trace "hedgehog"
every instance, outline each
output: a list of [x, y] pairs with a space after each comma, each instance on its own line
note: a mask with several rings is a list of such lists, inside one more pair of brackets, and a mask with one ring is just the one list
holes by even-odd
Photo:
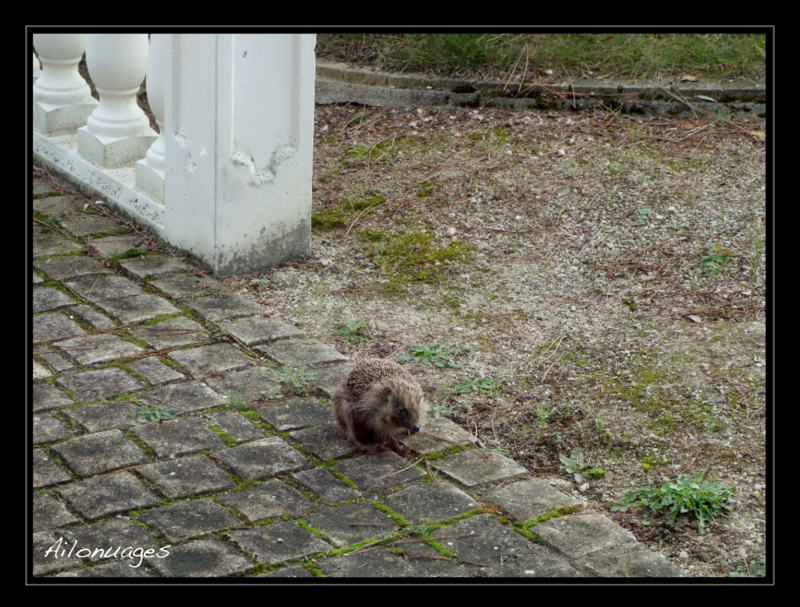
[[420, 420], [424, 417], [426, 406], [421, 388], [414, 378], [400, 365], [380, 359], [367, 359], [358, 363], [345, 379], [343, 385], [333, 396], [336, 419], [342, 431], [350, 442], [360, 450], [370, 450], [383, 445], [398, 453], [406, 453], [408, 449], [401, 447], [395, 435], [405, 430], [412, 434], [419, 432]]

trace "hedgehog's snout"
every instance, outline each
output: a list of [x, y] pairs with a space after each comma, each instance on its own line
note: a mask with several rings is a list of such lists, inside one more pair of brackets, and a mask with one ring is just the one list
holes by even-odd
[[420, 428], [418, 424], [417, 426], [416, 423], [410, 430], [412, 434], [419, 432]]

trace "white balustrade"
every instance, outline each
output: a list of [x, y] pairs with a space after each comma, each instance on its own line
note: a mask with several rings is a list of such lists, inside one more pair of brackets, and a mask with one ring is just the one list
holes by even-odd
[[137, 96], [147, 70], [148, 34], [89, 34], [87, 40], [87, 67], [100, 99], [99, 104], [88, 119], [86, 125], [78, 130], [78, 150], [83, 157], [104, 167], [115, 167], [135, 161], [145, 156], [147, 150], [157, 138], [157, 134], [149, 127], [149, 120], [137, 103]]
[[34, 52], [33, 57], [33, 78], [34, 84], [41, 74], [40, 64], [39, 60]]
[[[33, 89], [40, 120], [34, 120], [34, 155], [37, 161], [71, 183], [109, 203], [119, 213], [150, 229], [169, 243], [193, 253], [222, 275], [249, 273], [310, 252], [311, 183], [313, 150], [314, 35], [302, 34], [152, 34], [148, 51], [147, 34], [36, 34], [33, 42], [44, 68]], [[91, 97], [93, 113], [86, 119], [86, 86], [77, 71], [85, 39], [88, 70], [100, 98], [99, 105]], [[50, 105], [65, 109], [84, 108], [83, 122], [75, 119], [69, 128], [43, 118]], [[135, 100], [146, 71], [147, 98], [160, 131], [157, 135]]]
[[34, 34], [34, 45], [42, 64], [42, 75], [34, 82], [33, 93], [34, 104], [33, 123], [35, 128], [43, 133], [53, 133], [73, 130], [84, 125], [88, 117], [97, 106], [97, 102], [91, 95], [91, 89], [79, 73], [78, 67], [86, 46], [86, 34]]
[[164, 199], [165, 167], [165, 69], [164, 65], [170, 49], [171, 35], [167, 34], [151, 34], [147, 68], [146, 89], [149, 106], [151, 111], [155, 117], [159, 130], [158, 137], [148, 150], [145, 159], [137, 161], [135, 167], [136, 186], [155, 199], [163, 204]]

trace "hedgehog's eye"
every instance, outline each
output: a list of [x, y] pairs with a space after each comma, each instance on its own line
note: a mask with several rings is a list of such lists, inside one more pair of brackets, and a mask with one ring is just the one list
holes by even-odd
[[401, 415], [406, 413], [406, 409], [403, 407], [399, 407], [397, 410], [398, 413], [401, 414]]

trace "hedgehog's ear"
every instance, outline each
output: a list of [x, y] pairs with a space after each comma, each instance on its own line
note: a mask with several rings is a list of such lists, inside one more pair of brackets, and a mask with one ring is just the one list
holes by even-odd
[[382, 391], [382, 396], [384, 397], [388, 397], [391, 393], [392, 391], [390, 387], [389, 386], [385, 386]]

